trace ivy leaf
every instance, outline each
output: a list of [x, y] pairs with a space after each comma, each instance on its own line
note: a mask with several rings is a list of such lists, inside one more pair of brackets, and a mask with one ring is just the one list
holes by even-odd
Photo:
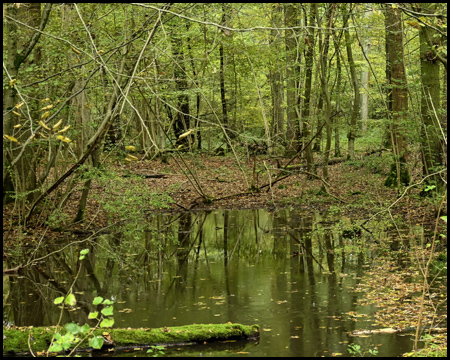
[[98, 305], [102, 303], [103, 299], [102, 297], [98, 296], [99, 297], [95, 297], [93, 301], [93, 305]]
[[106, 316], [110, 316], [113, 315], [113, 306], [108, 306], [101, 310], [102, 314]]
[[75, 306], [76, 304], [76, 298], [74, 294], [70, 294], [66, 297], [65, 302], [65, 303], [71, 306]]
[[95, 319], [97, 318], [99, 313], [97, 312], [90, 312], [88, 316], [88, 319]]
[[57, 343], [53, 343], [50, 347], [48, 351], [51, 352], [61, 352], [63, 350], [61, 344]]
[[112, 327], [114, 323], [114, 319], [104, 319], [100, 324], [100, 326], [101, 328]]
[[96, 336], [91, 339], [89, 345], [90, 343], [90, 346], [96, 349], [101, 349], [101, 348], [103, 344], [103, 338], [100, 336]]
[[65, 327], [68, 332], [72, 334], [76, 334], [80, 332], [81, 330], [80, 326], [78, 324], [72, 323], [68, 323], [70, 324], [66, 324]]
[[55, 305], [61, 304], [64, 300], [64, 297], [59, 297], [55, 299], [54, 302]]

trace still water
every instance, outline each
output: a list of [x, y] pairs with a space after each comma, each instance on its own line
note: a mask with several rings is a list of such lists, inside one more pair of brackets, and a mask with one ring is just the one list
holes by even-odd
[[[351, 220], [330, 214], [302, 213], [292, 209], [283, 209], [273, 212], [266, 209], [250, 210], [196, 212], [155, 216], [139, 224], [125, 223], [104, 234], [49, 257], [24, 272], [21, 277], [3, 277], [3, 324], [46, 326], [56, 324], [60, 314], [52, 300], [66, 292], [75, 277], [79, 250], [87, 247], [91, 250], [74, 285], [79, 307], [76, 311], [64, 313], [63, 323], [74, 321], [80, 324], [89, 323], [87, 316], [95, 295], [115, 300], [114, 310], [115, 327], [150, 328], [198, 323], [236, 323], [260, 325], [260, 341], [239, 341], [234, 343], [201, 345], [167, 350], [167, 356], [330, 356], [349, 355], [348, 345], [354, 343], [361, 345], [361, 350], [378, 349], [378, 356], [397, 356], [412, 349], [412, 337], [380, 334], [367, 337], [352, 337], [350, 331], [373, 328], [370, 316], [376, 309], [356, 304], [363, 294], [352, 291], [377, 255], [376, 250], [371, 250], [374, 238], [387, 236], [382, 230], [359, 234], [351, 231]], [[53, 246], [29, 256], [38, 257], [55, 250]], [[120, 356], [146, 356], [144, 352], [133, 352]], [[71, 241], [84, 239], [71, 235]]]

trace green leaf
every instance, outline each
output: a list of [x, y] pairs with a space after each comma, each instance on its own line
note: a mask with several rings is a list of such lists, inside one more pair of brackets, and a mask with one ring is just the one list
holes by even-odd
[[441, 216], [440, 219], [445, 220], [443, 221], [447, 222], [447, 216]]
[[104, 306], [105, 305], [110, 305], [114, 304], [114, 301], [113, 301], [106, 299], [103, 301]]
[[71, 306], [75, 306], [76, 304], [76, 298], [74, 294], [70, 294], [66, 297], [65, 302], [65, 303]]
[[98, 305], [102, 303], [103, 299], [103, 298], [99, 296], [100, 297], [95, 297], [93, 301], [93, 305]]
[[114, 323], [114, 319], [104, 319], [100, 324], [100, 326], [101, 328], [112, 327]]
[[85, 255], [89, 253], [89, 249], [84, 249], [80, 251], [80, 255]]
[[88, 324], [84, 324], [86, 325], [83, 325], [80, 329], [83, 334], [85, 334], [89, 332], [90, 330], [90, 326]]
[[91, 339], [89, 343], [91, 347], [95, 348], [96, 349], [101, 349], [101, 348], [103, 344], [103, 338], [100, 336], [96, 336]]
[[59, 297], [54, 300], [54, 304], [57, 305], [62, 303], [64, 299], [64, 297]]
[[61, 352], [63, 349], [61, 345], [62, 344], [57, 343], [53, 343], [50, 347], [48, 351], [51, 352]]
[[113, 306], [108, 306], [110, 307], [105, 307], [105, 308], [101, 310], [101, 313], [106, 316], [110, 316], [113, 315]]
[[97, 318], [99, 313], [97, 312], [91, 312], [90, 314], [89, 312], [88, 319], [95, 319]]
[[78, 324], [72, 323], [68, 323], [70, 324], [66, 324], [65, 327], [68, 332], [72, 334], [76, 334], [80, 332], [81, 330], [80, 326]]

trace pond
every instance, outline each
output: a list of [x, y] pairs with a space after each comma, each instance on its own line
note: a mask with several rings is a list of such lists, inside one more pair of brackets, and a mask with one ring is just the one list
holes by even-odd
[[[292, 209], [194, 212], [153, 216], [138, 224], [126, 222], [106, 233], [47, 257], [35, 266], [26, 268], [21, 276], [3, 277], [3, 324], [44, 326], [55, 325], [61, 313], [52, 301], [71, 286], [76, 273], [79, 250], [86, 248], [91, 249], [73, 287], [79, 306], [75, 311], [64, 313], [62, 324], [73, 320], [80, 324], [89, 323], [87, 316], [94, 297], [100, 296], [114, 300], [115, 327], [150, 328], [206, 323], [236, 323], [260, 325], [260, 341], [239, 341], [232, 343], [218, 343], [166, 349], [167, 356], [324, 356], [349, 355], [348, 346], [354, 343], [360, 345], [363, 352], [376, 348], [379, 356], [398, 356], [413, 349], [412, 335], [378, 334], [367, 337], [353, 337], [351, 331], [374, 328], [369, 316], [375, 311], [374, 307], [358, 305], [358, 299], [365, 294], [353, 291], [377, 254], [372, 245], [376, 237], [388, 237], [384, 229], [370, 233], [353, 231], [351, 220], [335, 214], [307, 213]], [[59, 246], [47, 246], [28, 256], [39, 257], [60, 248], [70, 241], [83, 241], [71, 233]], [[125, 356], [145, 356], [145, 352], [133, 352]]]

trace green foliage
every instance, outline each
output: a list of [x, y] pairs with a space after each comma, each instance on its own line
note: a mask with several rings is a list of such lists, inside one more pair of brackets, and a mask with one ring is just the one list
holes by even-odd
[[152, 354], [153, 357], [156, 357], [160, 355], [164, 355], [164, 353], [165, 347], [160, 345], [155, 345], [157, 346], [150, 346], [150, 349], [147, 350], [147, 353]]
[[360, 345], [354, 343], [348, 345], [348, 350], [352, 357], [363, 357], [368, 353], [373, 356], [375, 356], [378, 354], [378, 350], [376, 348], [372, 349], [368, 349], [367, 351], [363, 351]]
[[[88, 319], [97, 320], [97, 325], [92, 328], [87, 324], [80, 326], [74, 323], [69, 323], [64, 326], [65, 333], [57, 332], [54, 335], [48, 350], [50, 352], [59, 352], [70, 349], [73, 345], [78, 346], [89, 337], [92, 336], [89, 341], [90, 346], [96, 349], [100, 349], [103, 345], [103, 336], [93, 335], [93, 331], [98, 328], [109, 328], [114, 325], [113, 312], [113, 301], [98, 296], [93, 301], [93, 306], [105, 306], [100, 310], [101, 316], [98, 311], [90, 312], [88, 315]], [[76, 306], [77, 302], [75, 295], [70, 293], [66, 296], [59, 297], [54, 300], [54, 304], [58, 305], [62, 304], [61, 310], [62, 312], [65, 306], [72, 307]], [[79, 259], [83, 260], [90, 250], [88, 249], [81, 250]]]
[[[397, 163], [392, 163], [391, 166], [389, 174], [384, 183], [384, 186], [389, 187], [396, 187], [398, 186]], [[404, 186], [408, 186], [410, 182], [410, 176], [407, 168], [405, 163], [401, 162], [400, 161], [399, 167], [400, 165], [400, 184]]]
[[404, 356], [409, 357], [447, 357], [447, 347], [435, 342], [442, 342], [438, 336], [434, 336], [429, 334], [425, 334], [421, 340], [425, 342], [425, 348], [421, 349], [416, 352], [412, 352], [404, 354]]

